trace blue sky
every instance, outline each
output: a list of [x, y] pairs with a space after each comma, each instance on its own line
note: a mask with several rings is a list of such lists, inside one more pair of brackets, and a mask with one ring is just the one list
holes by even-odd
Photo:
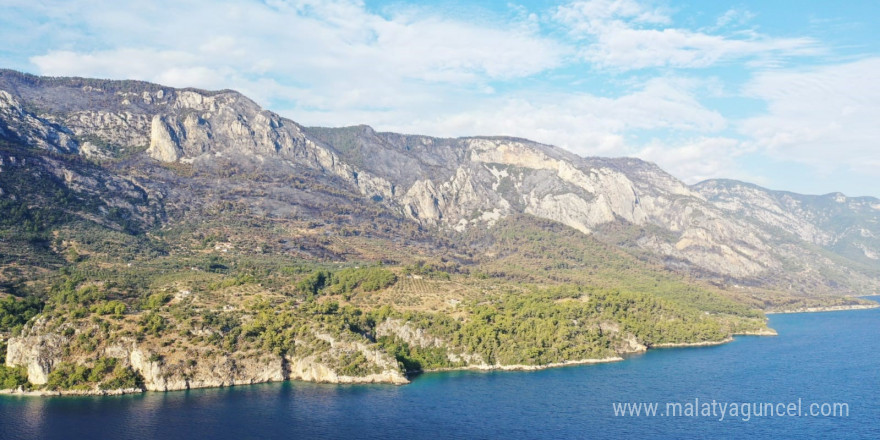
[[880, 195], [880, 30], [880, 2], [766, 1], [577, 0], [573, 1], [440, 1], [270, 0], [256, 1], [158, 0], [149, 2], [0, 0], [0, 66], [46, 75], [148, 80], [173, 86], [240, 90], [265, 107], [305, 125], [339, 126], [366, 123], [380, 130], [443, 136], [510, 135], [558, 145], [585, 156], [634, 156], [653, 161], [688, 183], [719, 177], [742, 179], [775, 189], [817, 194], [840, 191], [850, 195]]

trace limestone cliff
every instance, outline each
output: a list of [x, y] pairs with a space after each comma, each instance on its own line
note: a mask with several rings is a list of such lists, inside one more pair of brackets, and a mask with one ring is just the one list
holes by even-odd
[[78, 146], [70, 132], [64, 127], [54, 123], [46, 118], [35, 115], [27, 110], [18, 99], [5, 90], [0, 90], [0, 136], [18, 139], [43, 149], [55, 152], [77, 152]]
[[[65, 346], [69, 343], [69, 339], [58, 334], [48, 333], [29, 336], [13, 337], [7, 342], [6, 365], [11, 366], [21, 366], [26, 367], [29, 381], [33, 384], [38, 385], [46, 384], [53, 368], [62, 360]], [[40, 327], [44, 321], [37, 321], [33, 324]]]
[[[113, 358], [130, 367], [142, 377], [144, 390], [153, 391], [165, 391], [212, 387], [220, 387], [280, 381], [293, 379], [325, 383], [380, 383], [405, 384], [409, 382], [394, 358], [378, 349], [362, 343], [343, 340], [326, 333], [317, 333], [316, 337], [330, 345], [330, 351], [279, 355], [256, 349], [246, 349], [230, 353], [213, 353], [209, 350], [196, 358], [184, 359], [170, 355], [165, 348], [126, 337], [117, 338], [102, 344], [94, 353], [70, 354], [71, 338], [53, 332], [48, 322], [44, 319], [31, 323], [22, 336], [9, 338], [5, 365], [12, 367], [26, 366], [29, 383], [36, 385], [45, 385], [54, 369], [64, 362], [89, 365], [97, 357]], [[372, 370], [363, 374], [348, 374], [340, 372], [335, 360], [350, 352], [361, 353]], [[75, 335], [88, 332], [88, 328], [79, 328], [71, 332]], [[301, 341], [302, 347], [307, 347], [309, 342]], [[62, 325], [61, 329], [74, 327]]]

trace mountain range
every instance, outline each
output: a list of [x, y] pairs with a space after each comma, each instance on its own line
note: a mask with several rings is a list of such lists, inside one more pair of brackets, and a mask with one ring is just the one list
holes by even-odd
[[[0, 69], [0, 228], [0, 292], [19, 298], [34, 296], [44, 302], [37, 317], [24, 322], [9, 340], [6, 364], [27, 366], [30, 383], [45, 384], [62, 363], [83, 363], [61, 347], [74, 335], [89, 333], [81, 324], [56, 334], [80, 304], [104, 305], [116, 300], [125, 310], [97, 346], [147, 380], [149, 390], [199, 386], [183, 373], [171, 373], [156, 344], [143, 348], [143, 337], [120, 343], [115, 336], [138, 334], [121, 323], [130, 321], [148, 336], [149, 318], [177, 323], [168, 306], [196, 301], [187, 297], [199, 289], [226, 292], [193, 310], [240, 310], [235, 344], [243, 344], [258, 314], [242, 305], [265, 289], [303, 305], [317, 296], [317, 303], [357, 307], [365, 312], [395, 308], [353, 331], [346, 353], [357, 351], [362, 359], [340, 366], [338, 352], [319, 369], [312, 358], [281, 356], [278, 369], [248, 381], [294, 377], [336, 381], [349, 376], [401, 382], [403, 373], [388, 373], [395, 356], [406, 373], [418, 357], [421, 368], [478, 365], [543, 364], [578, 361], [569, 354], [500, 357], [498, 349], [467, 342], [461, 332], [489, 298], [498, 299], [502, 312], [510, 294], [576, 287], [577, 293], [550, 293], [551, 302], [596, 299], [583, 288], [630, 291], [718, 317], [720, 331], [701, 339], [716, 339], [765, 327], [735, 320], [760, 320], [761, 312], [860, 303], [851, 297], [880, 291], [880, 200], [870, 197], [851, 198], [839, 193], [813, 196], [770, 190], [745, 182], [715, 179], [689, 186], [652, 163], [633, 158], [582, 157], [553, 146], [511, 137], [444, 138], [377, 132], [365, 125], [339, 128], [306, 127], [264, 109], [238, 92], [172, 88], [144, 82], [42, 77]], [[646, 337], [617, 315], [595, 320], [599, 334], [618, 334], [595, 353], [613, 356], [643, 347], [698, 341], [699, 335]], [[307, 340], [337, 351], [339, 336], [318, 325]], [[189, 336], [228, 338], [231, 330], [210, 330], [204, 316], [187, 330]], [[459, 323], [439, 325], [436, 319], [395, 313], [438, 313]], [[376, 270], [346, 285], [345, 277], [368, 267]], [[387, 353], [374, 359], [364, 347], [378, 344]], [[238, 379], [201, 379], [204, 385], [242, 382]], [[372, 369], [341, 372], [358, 362], [370, 364]], [[443, 362], [430, 362], [432, 350], [443, 349]], [[81, 291], [90, 289], [103, 292], [91, 301]], [[280, 273], [289, 276], [274, 284], [267, 280]], [[76, 297], [66, 302], [56, 295], [65, 291]], [[457, 315], [461, 303], [473, 308]]]

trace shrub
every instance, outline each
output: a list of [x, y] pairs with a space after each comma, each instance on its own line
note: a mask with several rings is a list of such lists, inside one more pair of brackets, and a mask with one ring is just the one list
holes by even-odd
[[8, 367], [0, 364], [0, 389], [16, 389], [20, 386], [26, 388], [30, 388], [30, 385], [27, 379], [27, 374], [24, 367]]

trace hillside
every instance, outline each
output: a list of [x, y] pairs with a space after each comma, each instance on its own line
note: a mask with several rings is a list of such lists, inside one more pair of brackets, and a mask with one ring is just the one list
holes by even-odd
[[[815, 196], [768, 190], [748, 183], [726, 180], [712, 180], [697, 184], [694, 188], [708, 200], [728, 213], [752, 224], [763, 231], [781, 246], [791, 242], [807, 243], [820, 249], [814, 254], [823, 256], [838, 263], [837, 267], [845, 267], [871, 278], [876, 279], [880, 273], [879, 261], [880, 235], [880, 200], [872, 197], [847, 197], [840, 193]], [[856, 291], [870, 292], [873, 287], [854, 285], [848, 287]], [[836, 277], [852, 284], [861, 281], [860, 277], [845, 277]], [[807, 266], [801, 265], [798, 270], [808, 270]]]
[[[528, 368], [592, 360], [611, 360], [658, 345], [726, 341], [732, 334], [768, 332], [761, 309], [857, 304], [860, 300], [839, 296], [872, 293], [878, 286], [877, 241], [861, 233], [875, 234], [880, 205], [873, 199], [817, 214], [810, 226], [823, 241], [798, 233], [803, 227], [764, 224], [749, 204], [750, 193], [711, 193], [708, 183], [690, 188], [652, 164], [634, 159], [582, 158], [554, 147], [519, 139], [496, 137], [445, 139], [377, 132], [368, 127], [306, 128], [268, 111], [236, 92], [171, 88], [142, 82], [40, 77], [0, 70], [0, 231], [0, 340], [7, 367], [0, 370], [0, 388], [27, 386], [51, 390], [164, 390], [294, 379], [333, 382], [404, 382], [416, 371], [441, 368]], [[776, 203], [785, 218], [789, 205]]]

